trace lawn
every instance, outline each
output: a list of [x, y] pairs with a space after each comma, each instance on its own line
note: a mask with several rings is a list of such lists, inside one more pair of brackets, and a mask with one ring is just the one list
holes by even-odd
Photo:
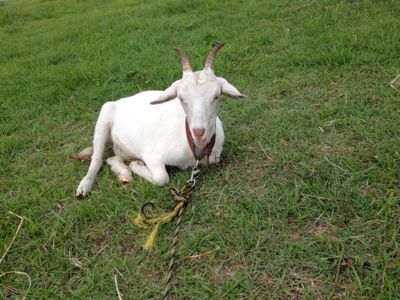
[[[102, 167], [90, 196], [83, 200], [74, 198], [75, 189], [88, 168], [88, 162], [69, 161], [69, 156], [90, 145], [97, 116], [102, 104], [146, 89], [164, 89], [181, 76], [180, 58], [171, 48], [182, 47], [187, 52], [195, 69], [201, 68], [211, 47], [220, 41], [226, 44], [216, 58], [215, 71], [249, 96], [246, 100], [221, 99], [221, 116], [226, 135], [222, 164], [209, 169], [201, 178], [182, 220], [175, 285], [172, 295], [178, 299], [398, 299], [400, 290], [400, 79], [388, 85], [400, 72], [400, 1], [342, 0], [197, 1], [171, 0], [147, 1], [12, 0], [0, 2], [0, 257], [6, 254], [0, 261], [0, 298], [21, 299], [27, 293], [27, 299], [117, 299], [115, 276], [123, 299], [157, 299], [163, 289], [174, 225], [169, 223], [161, 229], [155, 249], [147, 253], [141, 248], [149, 232], [134, 226], [129, 220], [149, 198], [165, 209], [173, 207], [168, 188], [183, 185], [190, 171], [172, 171], [170, 186], [159, 188], [136, 176], [124, 189], [107, 166]], [[16, 236], [20, 220], [9, 211], [25, 218]], [[188, 256], [204, 254], [196, 259]]]

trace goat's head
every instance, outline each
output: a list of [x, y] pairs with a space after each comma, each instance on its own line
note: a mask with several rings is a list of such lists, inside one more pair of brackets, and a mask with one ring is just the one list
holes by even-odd
[[199, 147], [203, 147], [209, 142], [215, 131], [216, 121], [219, 105], [219, 99], [220, 94], [235, 98], [245, 98], [236, 88], [223, 78], [215, 76], [213, 69], [214, 60], [216, 53], [223, 47], [223, 43], [214, 47], [208, 55], [204, 69], [202, 71], [194, 72], [192, 70], [187, 56], [182, 49], [174, 49], [180, 54], [183, 65], [183, 74], [182, 79], [176, 81], [161, 94], [158, 99], [150, 103], [157, 104], [166, 102], [174, 99], [178, 97], [185, 112], [189, 125], [190, 130], [194, 139], [194, 143]]

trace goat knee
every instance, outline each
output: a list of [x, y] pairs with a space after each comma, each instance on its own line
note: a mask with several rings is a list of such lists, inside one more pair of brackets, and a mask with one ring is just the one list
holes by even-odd
[[136, 174], [159, 186], [163, 186], [169, 183], [169, 177], [164, 165], [156, 164], [146, 164], [141, 161], [132, 161], [129, 166], [130, 169]]
[[159, 174], [157, 175], [153, 175], [153, 180], [156, 185], [160, 186], [164, 186], [168, 184], [170, 180], [168, 174]]
[[163, 186], [168, 184], [170, 180], [168, 173], [167, 173], [165, 165], [161, 163], [156, 162], [158, 163], [149, 162], [147, 165], [151, 173], [152, 180], [155, 184], [159, 186]]

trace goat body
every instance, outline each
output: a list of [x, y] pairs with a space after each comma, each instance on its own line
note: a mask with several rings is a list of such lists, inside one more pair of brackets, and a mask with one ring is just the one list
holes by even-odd
[[[184, 124], [186, 117], [178, 98], [162, 105], [150, 105], [150, 100], [158, 98], [161, 92], [155, 91], [147, 91], [128, 98], [122, 99], [114, 103], [110, 102], [105, 105], [109, 105], [112, 112], [112, 118], [110, 121], [110, 129], [111, 137], [115, 154], [124, 160], [131, 161], [136, 160], [147, 161], [152, 159], [161, 160], [166, 165], [174, 166], [183, 169], [194, 164], [195, 160], [187, 141]], [[218, 162], [224, 140], [224, 134], [221, 120], [217, 116], [216, 123], [216, 142], [210, 160]]]

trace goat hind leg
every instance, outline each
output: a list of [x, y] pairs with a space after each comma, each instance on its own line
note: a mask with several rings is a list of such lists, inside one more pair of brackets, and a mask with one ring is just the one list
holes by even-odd
[[118, 176], [119, 180], [122, 184], [126, 184], [132, 180], [132, 173], [131, 171], [121, 158], [117, 156], [114, 156], [109, 158], [105, 161], [110, 165], [112, 171]]
[[93, 147], [87, 147], [78, 153], [78, 154], [70, 156], [70, 159], [73, 160], [82, 160], [80, 161], [88, 160], [93, 154]]

